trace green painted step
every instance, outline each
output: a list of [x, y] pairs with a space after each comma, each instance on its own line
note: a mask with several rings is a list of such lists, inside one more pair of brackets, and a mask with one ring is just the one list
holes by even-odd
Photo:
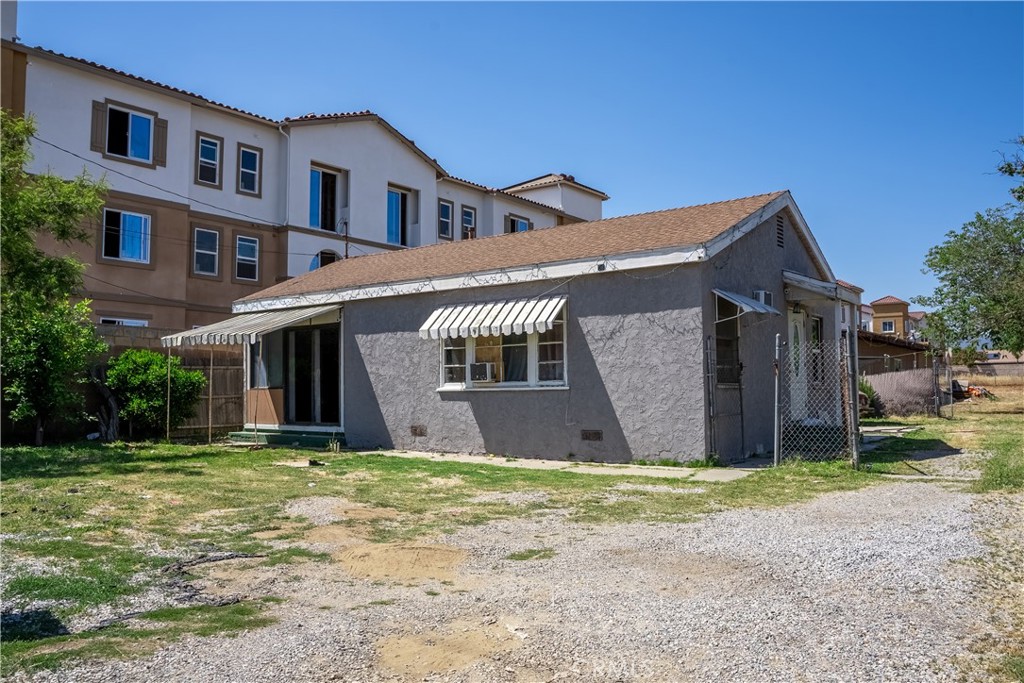
[[323, 450], [328, 448], [331, 441], [338, 441], [343, 447], [345, 443], [344, 435], [341, 431], [336, 433], [326, 432], [316, 432], [296, 430], [260, 429], [257, 434], [250, 430], [231, 432], [228, 436], [231, 441], [235, 442], [252, 444], [288, 446]]

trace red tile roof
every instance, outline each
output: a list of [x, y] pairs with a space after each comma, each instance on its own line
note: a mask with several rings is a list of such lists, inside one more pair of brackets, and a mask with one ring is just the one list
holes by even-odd
[[864, 289], [860, 287], [846, 281], [840, 279], [836, 279], [837, 284], [847, 289], [854, 291], [858, 293], [863, 293]]
[[373, 254], [339, 261], [243, 298], [242, 302], [281, 297], [297, 296], [355, 288], [454, 276], [623, 254], [700, 245], [720, 235], [786, 193], [781, 191], [732, 200], [573, 224], [544, 229]]
[[926, 317], [927, 313], [924, 311], [909, 311], [908, 313], [909, 317], [913, 319], [918, 321], [922, 320]]
[[908, 302], [891, 295], [886, 296], [871, 302], [871, 306], [878, 305], [903, 304], [908, 304]]

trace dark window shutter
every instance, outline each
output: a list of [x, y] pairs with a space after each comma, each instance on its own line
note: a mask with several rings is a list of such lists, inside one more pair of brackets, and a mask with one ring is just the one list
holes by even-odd
[[505, 216], [504, 221], [504, 233], [511, 233], [512, 220], [510, 216]]
[[160, 166], [167, 166], [167, 120], [163, 119], [157, 118], [155, 122], [154, 133], [154, 164]]
[[91, 136], [90, 147], [92, 151], [102, 153], [105, 151], [106, 124], [106, 103], [93, 100], [92, 105]]

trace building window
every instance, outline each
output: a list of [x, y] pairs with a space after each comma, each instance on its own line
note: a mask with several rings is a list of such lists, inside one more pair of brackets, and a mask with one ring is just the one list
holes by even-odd
[[111, 325], [115, 325], [137, 327], [148, 327], [148, 321], [146, 320], [105, 317], [101, 317], [99, 321], [100, 324]]
[[736, 384], [740, 383], [741, 368], [739, 348], [739, 319], [740, 311], [736, 305], [720, 297], [716, 297], [716, 350], [715, 357], [716, 383], [721, 384]]
[[881, 324], [881, 328], [883, 333], [895, 333], [895, 322], [891, 320], [884, 320]]
[[466, 377], [466, 338], [447, 338], [442, 340], [442, 384], [464, 384]]
[[218, 137], [198, 132], [196, 136], [196, 175], [195, 180], [196, 184], [208, 185], [221, 188], [221, 172], [223, 139]]
[[310, 172], [310, 196], [309, 219], [310, 227], [331, 231], [337, 231], [337, 205], [338, 177], [335, 173], [313, 167]]
[[311, 261], [309, 270], [312, 271], [335, 262], [341, 258], [336, 252], [329, 250], [321, 250]]
[[506, 216], [505, 233], [525, 232], [533, 228], [529, 220], [515, 215], [510, 214]]
[[194, 245], [193, 272], [197, 274], [214, 276], [218, 275], [219, 235], [217, 231], [200, 228], [195, 228], [194, 233]]
[[818, 383], [822, 381], [823, 377], [822, 356], [823, 330], [823, 320], [819, 317], [811, 317], [810, 336], [811, 372], [811, 378], [812, 382]]
[[239, 280], [258, 281], [258, 271], [259, 239], [250, 237], [237, 236], [236, 243], [235, 278]]
[[461, 221], [462, 231], [462, 239], [472, 239], [476, 237], [477, 231], [477, 217], [476, 208], [468, 206], [463, 206], [461, 211], [462, 215]]
[[452, 202], [445, 200], [439, 200], [438, 205], [438, 239], [453, 240], [454, 205]]
[[408, 201], [409, 193], [395, 188], [389, 188], [387, 198], [387, 241], [391, 244], [408, 246]]
[[565, 357], [565, 319], [563, 310], [554, 321], [550, 329], [542, 333], [528, 333], [441, 339], [441, 385], [456, 389], [471, 387], [480, 388], [566, 386]]
[[106, 209], [104, 213], [103, 254], [104, 258], [146, 263], [150, 261], [150, 216], [124, 211]]
[[107, 111], [106, 146], [106, 153], [113, 156], [117, 156], [149, 163], [153, 161], [153, 138], [154, 116], [109, 105]]
[[262, 152], [259, 148], [251, 147], [239, 144], [238, 149], [238, 162], [237, 193], [261, 197]]

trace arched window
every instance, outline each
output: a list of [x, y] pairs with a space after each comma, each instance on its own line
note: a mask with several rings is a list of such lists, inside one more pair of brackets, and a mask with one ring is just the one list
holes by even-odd
[[340, 258], [339, 254], [330, 250], [323, 250], [318, 253], [311, 261], [309, 269], [311, 271], [335, 262]]

